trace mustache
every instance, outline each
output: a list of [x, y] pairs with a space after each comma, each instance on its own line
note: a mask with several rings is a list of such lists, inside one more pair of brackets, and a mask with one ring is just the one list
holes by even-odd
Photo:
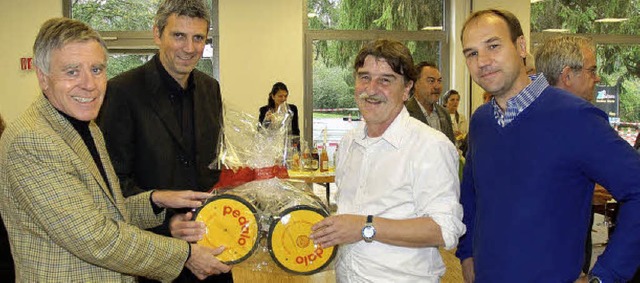
[[375, 103], [382, 102], [386, 101], [385, 97], [380, 95], [370, 94], [367, 93], [367, 92], [363, 92], [359, 94], [358, 97], [359, 100], [363, 100], [367, 102]]

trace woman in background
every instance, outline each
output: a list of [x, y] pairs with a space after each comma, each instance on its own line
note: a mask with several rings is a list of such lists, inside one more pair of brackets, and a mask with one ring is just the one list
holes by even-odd
[[[291, 126], [289, 134], [293, 136], [300, 136], [300, 131], [298, 121], [298, 110], [295, 105], [286, 103], [287, 99], [289, 93], [287, 87], [284, 83], [280, 82], [276, 82], [273, 86], [268, 98], [268, 105], [263, 106], [259, 110], [260, 113], [259, 118], [260, 123], [261, 123], [267, 127], [272, 123], [272, 117], [273, 113], [280, 111], [287, 111], [293, 114], [291, 121]], [[286, 107], [286, 109], [281, 109], [281, 106]]]
[[465, 137], [468, 131], [468, 122], [465, 116], [461, 114], [457, 111], [460, 99], [460, 95], [457, 91], [452, 89], [447, 92], [444, 96], [443, 100], [444, 102], [443, 106], [447, 109], [451, 117], [453, 132], [459, 147], [461, 142]]

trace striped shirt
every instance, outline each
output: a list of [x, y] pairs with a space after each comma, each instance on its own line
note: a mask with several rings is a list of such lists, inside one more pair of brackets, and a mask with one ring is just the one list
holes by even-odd
[[512, 121], [538, 98], [539, 96], [549, 85], [545, 77], [541, 74], [542, 73], [530, 76], [532, 82], [515, 96], [508, 100], [506, 110], [503, 112], [500, 108], [495, 100], [495, 98], [490, 101], [494, 111], [494, 116], [501, 127], [504, 127]]

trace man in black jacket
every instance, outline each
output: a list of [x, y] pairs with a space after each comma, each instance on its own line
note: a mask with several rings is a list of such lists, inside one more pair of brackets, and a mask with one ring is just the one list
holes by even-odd
[[[143, 191], [158, 189], [207, 191], [218, 181], [219, 172], [207, 166], [217, 157], [217, 147], [222, 121], [222, 106], [219, 83], [214, 79], [194, 68], [203, 54], [210, 23], [209, 7], [201, 0], [165, 0], [160, 4], [153, 29], [155, 43], [159, 46], [159, 52], [146, 64], [119, 75], [108, 82], [106, 98], [99, 119], [110, 156], [121, 183], [123, 194], [127, 196]], [[178, 282], [193, 282], [198, 280], [187, 270], [178, 278]], [[156, 234], [170, 235], [168, 220], [163, 225], [154, 229]], [[232, 281], [230, 274], [209, 278], [218, 282]], [[203, 225], [194, 223], [198, 228], [204, 230]]]
[[413, 87], [413, 96], [404, 103], [410, 115], [433, 128], [443, 133], [455, 144], [456, 140], [453, 131], [452, 122], [449, 114], [443, 107], [439, 105], [438, 101], [442, 92], [442, 77], [437, 67], [432, 63], [423, 61], [415, 65], [419, 75]]

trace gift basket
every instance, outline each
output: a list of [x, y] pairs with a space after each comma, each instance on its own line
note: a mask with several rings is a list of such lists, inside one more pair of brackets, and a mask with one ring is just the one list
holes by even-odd
[[237, 264], [252, 270], [275, 273], [285, 271], [290, 274], [307, 275], [316, 273], [329, 266], [336, 253], [335, 247], [324, 248], [314, 243], [309, 237], [313, 225], [329, 215], [329, 211], [325, 204], [313, 193], [305, 183], [289, 180], [285, 163], [287, 149], [291, 142], [287, 132], [287, 123], [291, 118], [286, 111], [275, 113], [270, 126], [266, 128], [250, 115], [225, 108], [224, 118], [225, 122], [220, 147], [220, 156], [216, 162], [221, 170], [220, 180], [212, 189], [212, 196], [194, 215], [194, 219], [205, 223], [207, 227], [206, 236], [197, 243], [211, 247], [226, 246], [225, 250], [217, 257], [226, 264]]

